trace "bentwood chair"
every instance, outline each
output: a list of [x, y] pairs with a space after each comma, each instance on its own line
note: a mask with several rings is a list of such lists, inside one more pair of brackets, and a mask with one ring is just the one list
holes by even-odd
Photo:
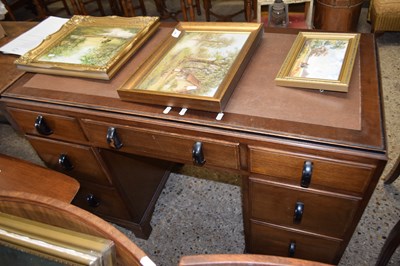
[[[122, 11], [122, 15], [127, 17], [132, 16], [137, 16], [136, 10], [140, 10], [142, 16], [146, 16], [147, 13], [146, 8], [144, 2], [144, 0], [138, 0], [138, 3], [136, 4], [132, 1], [134, 0], [119, 0], [119, 3], [121, 7]], [[117, 1], [115, 0], [110, 0], [110, 6], [112, 1], [115, 2]]]
[[[8, 12], [6, 17], [14, 21], [19, 20], [41, 20], [46, 18], [47, 16], [60, 14], [60, 12], [65, 12], [69, 17], [71, 14], [69, 7], [66, 0], [1, 0]], [[18, 10], [22, 10], [20, 13], [24, 15], [22, 19], [20, 19], [17, 15]], [[31, 10], [31, 14], [27, 16], [27, 11]], [[61, 1], [61, 7], [59, 6]]]
[[390, 184], [394, 182], [400, 175], [400, 154], [397, 158], [395, 163], [392, 169], [388, 175], [384, 182], [386, 184]]
[[97, 12], [102, 16], [106, 15], [105, 14], [105, 13], [101, 0], [70, 0], [73, 9], [73, 13], [76, 15], [92, 15], [96, 13]]
[[[206, 21], [210, 21], [211, 19], [211, 15], [215, 17], [219, 21], [232, 21], [233, 17], [234, 17], [242, 13], [244, 13], [246, 21], [251, 22], [253, 18], [253, 14], [255, 14], [256, 2], [256, 0], [243, 0], [243, 9], [241, 9], [237, 11], [230, 14], [226, 14], [218, 13], [217, 12], [212, 10], [213, 5], [213, 1], [211, 0], [203, 0], [204, 9], [205, 13]], [[220, 2], [220, 4], [224, 1], [228, 2], [229, 1], [223, 0], [216, 0]]]
[[[387, 265], [391, 257], [395, 251], [400, 245], [400, 220], [399, 220], [390, 232], [380, 252], [379, 256], [377, 260], [376, 266], [383, 266]], [[384, 183], [388, 185], [392, 183], [399, 177], [400, 173], [400, 155], [399, 155], [392, 169], [385, 180]]]

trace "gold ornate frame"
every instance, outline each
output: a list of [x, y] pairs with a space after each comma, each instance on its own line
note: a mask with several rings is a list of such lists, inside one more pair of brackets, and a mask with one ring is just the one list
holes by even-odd
[[109, 266], [116, 265], [116, 252], [114, 242], [110, 240], [77, 232], [53, 226], [16, 216], [4, 213], [0, 213], [0, 248], [3, 246], [16, 252], [22, 252], [29, 255], [31, 259], [47, 260], [55, 262], [61, 265], [88, 265], [95, 266], [105, 265]]
[[[290, 50], [275, 80], [277, 85], [292, 87], [297, 87], [322, 90], [327, 90], [343, 92], [347, 92], [359, 44], [360, 34], [354, 33], [335, 33], [313, 32], [300, 32]], [[311, 64], [309, 59], [311, 56], [318, 57], [324, 57], [324, 60], [315, 60]], [[334, 49], [340, 50], [340, 56], [334, 56]]]
[[[141, 66], [117, 91], [122, 100], [175, 107], [219, 112], [223, 110], [244, 70], [262, 37], [263, 31], [262, 24], [256, 23], [229, 23], [181, 22], [153, 53], [144, 62]], [[226, 57], [226, 66], [216, 65], [221, 62], [220, 56], [233, 52]], [[211, 46], [212, 41], [218, 42], [219, 45]], [[196, 48], [188, 47], [191, 42]]]
[[[158, 17], [119, 17], [115, 16], [101, 17], [84, 16], [76, 15], [71, 18], [59, 31], [49, 36], [37, 47], [25, 54], [15, 61], [16, 66], [23, 70], [31, 72], [72, 76], [78, 77], [102, 79], [107, 80], [111, 79], [122, 66], [145, 42], [155, 31], [158, 27], [160, 23]], [[95, 62], [73, 63], [61, 60], [57, 61], [42, 59], [46, 56], [50, 56], [52, 49], [61, 49], [65, 43], [73, 37], [74, 39], [85, 38], [86, 36], [73, 35], [78, 30], [89, 30], [95, 28], [105, 29], [118, 29], [128, 31], [136, 31], [128, 37], [122, 38], [113, 36], [109, 38], [104, 35], [91, 35], [96, 38], [95, 44], [101, 52], [105, 55], [105, 59], [100, 63]], [[102, 51], [101, 45], [106, 46], [106, 42], [113, 42], [118, 38], [120, 43], [117, 48], [115, 53], [108, 57], [106, 51]], [[105, 41], [99, 41], [102, 37]]]

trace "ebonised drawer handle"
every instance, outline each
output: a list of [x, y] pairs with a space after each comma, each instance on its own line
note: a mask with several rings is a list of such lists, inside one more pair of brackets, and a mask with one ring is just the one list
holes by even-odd
[[311, 182], [312, 175], [313, 169], [313, 163], [310, 161], [305, 161], [303, 167], [301, 182], [301, 187], [305, 187], [305, 188], [309, 187], [309, 186]]
[[195, 142], [193, 146], [192, 152], [192, 156], [193, 162], [195, 165], [199, 165], [200, 166], [204, 165], [206, 161], [204, 157], [203, 149], [203, 145], [202, 142]]
[[54, 132], [53, 131], [47, 124], [43, 116], [42, 115], [38, 115], [36, 118], [34, 126], [39, 134], [44, 135], [50, 135]]
[[109, 127], [107, 131], [107, 137], [106, 135], [107, 142], [110, 146], [111, 147], [118, 150], [119, 149], [123, 146], [123, 144], [117, 132], [117, 129], [114, 127]]
[[289, 257], [294, 257], [296, 248], [296, 243], [295, 241], [291, 241], [289, 245], [288, 254]]
[[100, 204], [100, 200], [98, 200], [93, 194], [89, 194], [86, 196], [86, 200], [89, 206], [94, 208], [99, 206]]
[[67, 155], [66, 154], [62, 154], [59, 156], [58, 163], [64, 171], [71, 171], [74, 167], [71, 161]]
[[304, 211], [304, 203], [300, 202], [296, 202], [294, 212], [293, 223], [298, 224], [302, 223], [301, 222]]

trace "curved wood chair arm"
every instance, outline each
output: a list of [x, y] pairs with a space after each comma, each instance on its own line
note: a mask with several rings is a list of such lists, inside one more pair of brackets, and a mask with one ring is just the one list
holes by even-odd
[[198, 255], [186, 256], [182, 257], [179, 263], [179, 266], [224, 266], [231, 265], [244, 266], [248, 265], [257, 266], [299, 266], [325, 266], [330, 265], [323, 263], [292, 258], [264, 255], [240, 254], [215, 254], [210, 255]]
[[398, 155], [398, 156], [393, 166], [393, 167], [389, 173], [387, 177], [384, 181], [385, 184], [390, 184], [392, 183], [399, 177], [400, 173], [400, 155]]
[[121, 232], [104, 220], [86, 211], [68, 203], [49, 197], [23, 192], [10, 191], [0, 190], [0, 212], [9, 214], [59, 227], [108, 239], [114, 241], [118, 265], [143, 265], [139, 262], [147, 256], [143, 251]]

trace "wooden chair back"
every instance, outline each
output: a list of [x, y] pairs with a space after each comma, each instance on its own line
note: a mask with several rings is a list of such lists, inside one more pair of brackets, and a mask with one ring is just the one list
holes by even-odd
[[145, 253], [120, 231], [107, 222], [96, 216], [86, 211], [75, 206], [60, 200], [40, 195], [23, 192], [0, 190], [0, 212], [9, 214], [63, 228], [100, 237], [112, 240], [115, 244], [117, 260], [118, 265], [142, 265], [141, 261], [148, 261], [149, 259]]
[[264, 255], [238, 254], [213, 254], [211, 255], [200, 255], [186, 256], [182, 257], [179, 263], [179, 266], [244, 266], [328, 266], [329, 264], [292, 258], [274, 256]]

